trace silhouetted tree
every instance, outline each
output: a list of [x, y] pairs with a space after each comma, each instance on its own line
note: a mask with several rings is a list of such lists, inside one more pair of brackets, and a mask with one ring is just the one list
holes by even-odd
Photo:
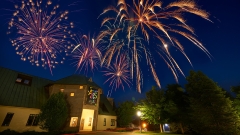
[[120, 127], [125, 127], [127, 126], [132, 122], [133, 118], [133, 117], [135, 114], [134, 106], [135, 106], [133, 102], [129, 101], [125, 101], [125, 102], [120, 103], [116, 110], [117, 118], [117, 125]]
[[233, 100], [233, 105], [237, 112], [240, 117], [240, 86], [233, 86], [232, 88], [231, 86], [231, 91], [234, 92], [235, 96], [236, 95], [234, 99]]
[[178, 84], [170, 84], [172, 85], [167, 85], [167, 90], [166, 88], [165, 96], [166, 100], [165, 101], [165, 105], [168, 105], [165, 109], [166, 116], [164, 117], [168, 117], [168, 122], [171, 123], [171, 129], [176, 131], [180, 130], [183, 135], [188, 128], [188, 123], [187, 118], [188, 120], [187, 111], [188, 106], [186, 94], [184, 93], [184, 89]]
[[196, 132], [200, 134], [207, 135], [239, 135], [239, 117], [236, 112], [234, 108], [232, 106], [232, 101], [228, 98], [226, 98], [225, 93], [217, 84], [201, 72], [199, 70], [198, 72], [190, 71], [190, 75], [187, 78], [188, 83], [186, 85], [186, 90], [189, 95], [189, 99], [190, 107], [189, 117], [191, 118], [191, 128]]

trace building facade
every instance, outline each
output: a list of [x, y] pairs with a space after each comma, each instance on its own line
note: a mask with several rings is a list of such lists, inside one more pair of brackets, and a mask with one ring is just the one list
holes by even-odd
[[8, 69], [0, 67], [0, 121], [1, 122], [0, 132], [9, 129], [14, 130], [19, 132], [28, 131], [43, 131], [38, 125], [37, 121], [37, 117], [44, 102], [53, 94], [59, 92], [63, 92], [65, 95], [70, 108], [70, 113], [65, 126], [66, 130], [86, 131], [103, 130], [107, 130], [109, 124], [108, 120], [112, 121], [111, 128], [116, 128], [116, 115], [110, 102], [113, 101], [107, 99], [102, 93], [102, 89], [95, 83], [91, 79], [84, 76], [78, 75], [73, 75], [54, 81], [34, 76], [29, 75]]

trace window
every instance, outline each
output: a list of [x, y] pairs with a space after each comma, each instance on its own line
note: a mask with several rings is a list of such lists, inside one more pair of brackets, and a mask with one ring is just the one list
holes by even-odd
[[16, 81], [16, 82], [21, 83], [22, 79], [21, 78], [17, 78]]
[[28, 80], [24, 80], [24, 84], [29, 84], [30, 81]]
[[70, 126], [71, 127], [77, 127], [77, 125], [78, 117], [71, 117]]
[[38, 124], [38, 114], [30, 114], [27, 122], [26, 126], [37, 126]]
[[111, 126], [115, 126], [115, 119], [111, 119]]
[[60, 89], [61, 92], [65, 91], [63, 90], [65, 89]]
[[27, 85], [31, 86], [32, 81], [32, 77], [20, 74], [19, 73], [15, 82], [19, 84]]
[[91, 116], [90, 118], [89, 116], [88, 126], [91, 126], [92, 120]]
[[104, 121], [103, 126], [106, 126], [106, 118], [104, 118]]
[[86, 95], [87, 96], [86, 100], [86, 104], [93, 105], [97, 105], [98, 94], [98, 90], [96, 88], [90, 87]]
[[71, 94], [70, 92], [70, 96], [74, 96], [74, 95], [73, 91]]
[[2, 124], [2, 126], [9, 126], [10, 123], [14, 114], [15, 113], [7, 113], [7, 114]]
[[83, 86], [80, 86], [79, 89], [83, 89]]

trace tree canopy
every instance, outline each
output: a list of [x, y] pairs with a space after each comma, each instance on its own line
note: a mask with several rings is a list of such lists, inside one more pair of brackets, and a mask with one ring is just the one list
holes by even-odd
[[190, 119], [190, 123], [191, 127], [195, 132], [200, 133], [206, 135], [220, 135], [218, 134], [225, 135], [235, 135], [239, 134], [239, 117], [236, 112], [234, 108], [232, 106], [232, 101], [228, 98], [226, 98], [225, 93], [217, 84], [201, 72], [199, 70], [198, 72], [190, 71], [190, 75], [187, 78], [186, 90], [188, 94], [188, 97], [190, 105], [190, 109], [189, 113]]
[[127, 101], [120, 103], [116, 110], [117, 118], [117, 125], [120, 127], [127, 127], [132, 121], [133, 117], [135, 114], [134, 103], [130, 101]]
[[65, 99], [65, 95], [61, 92], [57, 92], [59, 93], [52, 94], [45, 104], [44, 104], [40, 110], [39, 119], [40, 127], [45, 130], [52, 131], [58, 130], [61, 129], [65, 122], [68, 116], [68, 107], [67, 102]]

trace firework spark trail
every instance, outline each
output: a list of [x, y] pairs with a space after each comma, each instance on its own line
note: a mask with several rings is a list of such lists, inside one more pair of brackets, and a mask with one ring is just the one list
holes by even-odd
[[[141, 81], [142, 77], [141, 70], [139, 65], [140, 59], [140, 54], [145, 54], [147, 64], [151, 70], [154, 79], [160, 88], [160, 83], [155, 66], [154, 57], [151, 57], [153, 52], [159, 54], [160, 56], [170, 69], [172, 72], [177, 82], [178, 80], [178, 71], [184, 76], [184, 74], [176, 60], [172, 57], [170, 48], [168, 47], [172, 46], [180, 51], [192, 66], [190, 59], [185, 52], [182, 43], [178, 40], [177, 40], [176, 36], [185, 38], [191, 42], [203, 51], [211, 59], [211, 55], [208, 51], [197, 38], [193, 28], [188, 25], [186, 19], [182, 16], [186, 13], [198, 16], [206, 20], [212, 22], [209, 18], [209, 14], [205, 11], [199, 8], [194, 1], [184, 0], [173, 2], [163, 7], [163, 2], [158, 0], [154, 0], [150, 2], [149, 0], [133, 0], [133, 4], [131, 5], [127, 3], [123, 0], [118, 0], [118, 3], [116, 7], [111, 6], [103, 11], [100, 15], [101, 17], [110, 12], [115, 13], [115, 17], [110, 17], [104, 18], [101, 25], [107, 27], [101, 27], [106, 29], [102, 30], [107, 32], [112, 33], [106, 36], [110, 42], [108, 46], [108, 50], [103, 56], [103, 61], [107, 61], [109, 65], [114, 57], [118, 57], [119, 51], [127, 52], [127, 56], [130, 60], [129, 64], [131, 75], [135, 77], [138, 91], [141, 92]], [[136, 35], [144, 37], [137, 43], [135, 41]], [[118, 37], [121, 32], [125, 32], [125, 36]], [[143, 45], [143, 39], [147, 42]], [[118, 27], [113, 28], [113, 25]], [[152, 41], [159, 43], [154, 43], [154, 45]]]
[[81, 71], [84, 67], [85, 69], [85, 74], [89, 73], [88, 72], [89, 67], [91, 70], [92, 71], [100, 65], [101, 63], [102, 56], [103, 46], [101, 46], [103, 36], [105, 35], [103, 34], [101, 34], [96, 37], [91, 37], [90, 33], [87, 37], [87, 35], [79, 36], [75, 36], [74, 39], [77, 44], [72, 51], [72, 57], [77, 60], [76, 62], [77, 70]]
[[21, 60], [29, 60], [33, 65], [46, 67], [48, 66], [52, 75], [52, 68], [55, 68], [55, 65], [59, 63], [63, 63], [64, 57], [59, 61], [59, 56], [63, 52], [67, 54], [68, 50], [72, 47], [68, 45], [70, 43], [65, 39], [70, 37], [71, 33], [68, 29], [74, 27], [73, 23], [67, 23], [66, 21], [68, 18], [68, 11], [62, 12], [63, 13], [58, 12], [59, 5], [53, 6], [50, 0], [45, 4], [40, 0], [33, 1], [29, 0], [29, 2], [22, 1], [21, 6], [15, 5], [16, 10], [13, 14], [13, 16], [9, 24], [9, 30], [12, 30], [8, 34], [17, 32], [17, 37], [11, 40], [13, 46], [15, 46], [16, 53], [21, 56]]
[[103, 71], [105, 76], [109, 77], [108, 78], [104, 83], [105, 83], [109, 82], [110, 87], [112, 87], [112, 89], [108, 91], [108, 97], [112, 95], [111, 94], [114, 87], [115, 91], [116, 89], [120, 88], [121, 85], [123, 90], [124, 90], [124, 84], [127, 84], [129, 88], [131, 83], [130, 81], [129, 74], [130, 73], [129, 68], [129, 64], [126, 56], [123, 52], [123, 54], [120, 54], [120, 55], [113, 64], [108, 67], [105, 67], [108, 69], [105, 71]]
[[[138, 60], [140, 56], [140, 52], [137, 47], [134, 49], [129, 47], [131, 42], [134, 42], [136, 46], [142, 46], [139, 48], [144, 48], [144, 47], [141, 42], [141, 38], [136, 35], [129, 34], [131, 33], [131, 32], [128, 26], [122, 23], [114, 22], [116, 21], [112, 19], [108, 19], [110, 20], [106, 21], [102, 28], [106, 28], [107, 29], [101, 32], [105, 32], [105, 35], [103, 39], [104, 40], [108, 42], [107, 48], [105, 52], [105, 54], [102, 59], [102, 65], [109, 67], [112, 63], [112, 58], [117, 59], [124, 51], [124, 53], [129, 61], [129, 67], [131, 71], [131, 79], [137, 79], [137, 84], [140, 85], [141, 79], [141, 71], [138, 65]], [[135, 65], [137, 70], [136, 72], [138, 76], [136, 77], [133, 76], [133, 72], [132, 72], [135, 67]], [[131, 58], [133, 53], [134, 55], [134, 59], [130, 58], [130, 56]], [[140, 87], [138, 87], [138, 88], [140, 92]], [[113, 23], [110, 22], [112, 21]], [[137, 65], [136, 63], [137, 61]]]

